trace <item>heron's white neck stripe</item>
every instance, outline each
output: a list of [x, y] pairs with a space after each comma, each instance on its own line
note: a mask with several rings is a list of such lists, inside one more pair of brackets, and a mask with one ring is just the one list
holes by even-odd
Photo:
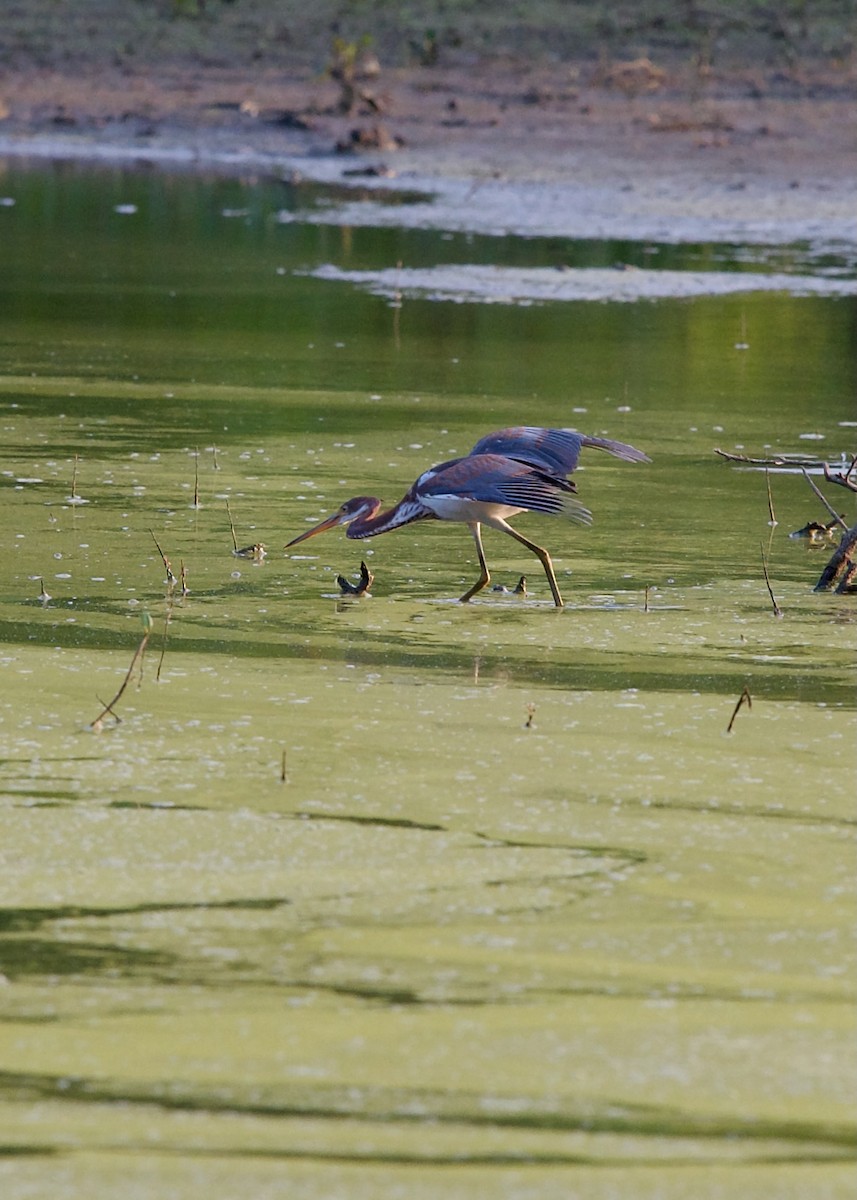
[[364, 526], [358, 521], [348, 527], [347, 536], [352, 539], [361, 539], [375, 536], [399, 527], [419, 519], [432, 515], [423, 503], [416, 500], [403, 500], [399, 505], [385, 513], [381, 513], [377, 517], [368, 519]]

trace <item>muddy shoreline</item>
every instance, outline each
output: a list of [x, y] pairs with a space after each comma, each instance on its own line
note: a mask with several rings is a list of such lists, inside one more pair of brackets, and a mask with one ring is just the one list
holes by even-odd
[[[466, 70], [388, 72], [375, 90], [378, 100], [345, 115], [336, 111], [337, 93], [330, 81], [199, 70], [189, 79], [168, 73], [102, 73], [96, 81], [50, 72], [5, 77], [0, 158], [37, 161], [58, 159], [246, 175], [262, 172], [360, 188], [360, 198], [345, 202], [340, 218], [355, 223], [407, 224], [487, 233], [691, 242], [808, 243], [822, 251], [857, 248], [857, 111], [850, 88], [763, 90], [741, 77], [713, 84], [700, 96], [674, 82], [635, 94], [571, 80], [568, 69], [483, 65]], [[372, 192], [398, 189], [426, 193], [430, 202], [371, 204]]]

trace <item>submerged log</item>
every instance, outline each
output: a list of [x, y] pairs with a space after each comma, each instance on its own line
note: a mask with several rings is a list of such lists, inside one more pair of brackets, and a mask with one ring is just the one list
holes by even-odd
[[857, 523], [845, 531], [839, 545], [824, 569], [814, 589], [816, 592], [832, 590], [836, 584], [836, 592], [843, 593], [857, 591], [854, 579], [857, 569], [854, 557], [857, 552]]

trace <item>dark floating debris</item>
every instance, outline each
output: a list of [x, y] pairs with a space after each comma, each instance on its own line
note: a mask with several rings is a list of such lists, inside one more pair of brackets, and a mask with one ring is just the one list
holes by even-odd
[[377, 164], [364, 167], [346, 169], [342, 173], [344, 177], [390, 178], [396, 177], [397, 172], [385, 164]]
[[789, 539], [798, 539], [805, 538], [816, 544], [833, 537], [834, 533], [841, 523], [839, 519], [834, 519], [825, 524], [815, 521], [810, 521], [802, 528], [789, 534]]
[[403, 148], [406, 143], [402, 137], [390, 134], [383, 124], [376, 124], [369, 127], [354, 127], [346, 137], [337, 141], [335, 147], [336, 153], [350, 153], [364, 151], [376, 151], [387, 153]]
[[500, 584], [494, 586], [492, 590], [495, 592], [525, 596], [528, 594], [526, 577], [522, 575], [519, 579], [515, 587], [511, 589], [504, 585]]
[[261, 563], [267, 556], [267, 551], [263, 543], [255, 543], [255, 544], [240, 548], [234, 548], [232, 552], [233, 556], [252, 560], [257, 563]]
[[234, 524], [228, 500], [226, 500], [226, 508], [229, 519], [231, 536], [233, 544], [232, 556], [251, 560], [257, 564], [262, 564], [267, 556], [266, 546], [260, 542], [239, 548], [236, 537]]
[[360, 595], [367, 594], [374, 580], [374, 575], [367, 567], [365, 561], [361, 561], [360, 568], [360, 582], [356, 584], [349, 581], [346, 577], [341, 574], [337, 576], [337, 583], [343, 595]]

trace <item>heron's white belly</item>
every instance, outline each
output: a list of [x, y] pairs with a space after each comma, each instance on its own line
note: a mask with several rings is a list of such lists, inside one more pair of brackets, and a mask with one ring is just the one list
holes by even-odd
[[422, 496], [422, 503], [438, 517], [443, 520], [464, 522], [468, 523], [481, 522], [490, 524], [492, 520], [499, 518], [504, 520], [522, 511], [520, 507], [506, 505], [485, 501], [464, 498], [453, 495]]

